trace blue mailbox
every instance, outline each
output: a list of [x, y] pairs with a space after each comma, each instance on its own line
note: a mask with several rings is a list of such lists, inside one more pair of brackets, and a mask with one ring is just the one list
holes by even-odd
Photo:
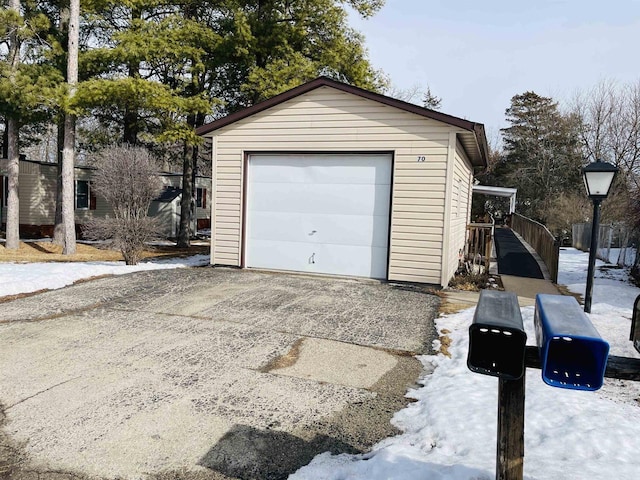
[[539, 294], [536, 297], [536, 306], [534, 318], [537, 344], [539, 348], [542, 367], [542, 378], [545, 383], [555, 387], [580, 390], [597, 390], [602, 386], [609, 352], [609, 344], [603, 340], [574, 297], [557, 295]]
[[522, 377], [525, 369], [524, 364], [526, 337], [517, 297], [514, 293], [509, 292], [482, 290], [480, 295], [472, 324], [469, 328], [469, 348], [467, 362], [468, 368], [474, 372], [497, 377], [508, 380], [516, 380]]

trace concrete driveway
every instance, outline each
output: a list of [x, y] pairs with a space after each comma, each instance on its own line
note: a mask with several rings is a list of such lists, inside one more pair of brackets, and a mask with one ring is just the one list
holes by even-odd
[[8, 472], [16, 478], [93, 478], [205, 478], [282, 479], [322, 451], [359, 452], [394, 432], [389, 418], [407, 402], [403, 395], [422, 373], [420, 364], [411, 354], [429, 352], [434, 333], [433, 322], [439, 299], [420, 290], [369, 281], [208, 268], [145, 272], [90, 281], [0, 305], [0, 477]]

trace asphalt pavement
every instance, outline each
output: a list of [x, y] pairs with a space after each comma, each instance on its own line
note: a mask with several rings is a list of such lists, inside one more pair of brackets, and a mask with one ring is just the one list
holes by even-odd
[[413, 355], [432, 351], [439, 298], [418, 289], [408, 289], [375, 281], [295, 275], [206, 267], [155, 271], [98, 279], [0, 304], [0, 468], [4, 451], [15, 451], [15, 478], [53, 479], [140, 478], [283, 479], [322, 451], [360, 453], [396, 431], [389, 419], [408, 402], [405, 395], [423, 373], [423, 366]]

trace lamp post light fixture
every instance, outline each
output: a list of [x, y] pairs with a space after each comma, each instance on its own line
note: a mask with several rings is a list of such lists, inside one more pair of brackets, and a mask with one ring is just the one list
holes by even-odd
[[601, 202], [606, 199], [608, 195], [615, 176], [619, 169], [611, 164], [598, 159], [582, 169], [583, 178], [588, 196], [592, 201], [594, 206], [593, 213], [591, 239], [589, 253], [589, 259], [585, 297], [584, 312], [591, 313], [594, 273], [599, 231], [600, 209]]

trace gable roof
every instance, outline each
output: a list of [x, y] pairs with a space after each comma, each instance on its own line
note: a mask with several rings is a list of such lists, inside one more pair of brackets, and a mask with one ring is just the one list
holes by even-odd
[[182, 189], [178, 187], [169, 186], [165, 186], [162, 191], [153, 201], [167, 203], [172, 201], [182, 194]]
[[367, 99], [377, 102], [453, 126], [465, 131], [460, 134], [460, 140], [474, 166], [487, 166], [488, 149], [486, 136], [483, 124], [470, 121], [432, 110], [413, 104], [324, 77], [319, 77], [313, 80], [275, 96], [269, 99], [233, 113], [196, 129], [196, 133], [203, 136], [209, 133], [263, 111], [299, 96], [321, 87], [329, 87]]

